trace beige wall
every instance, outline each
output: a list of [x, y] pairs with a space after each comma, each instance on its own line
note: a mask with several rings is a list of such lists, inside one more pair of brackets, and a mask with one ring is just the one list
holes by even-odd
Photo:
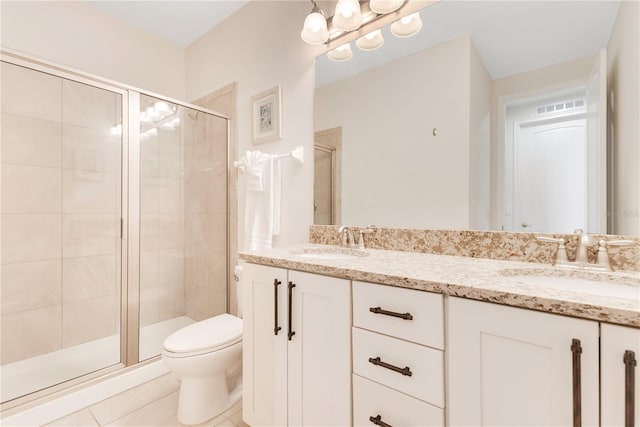
[[[488, 106], [487, 88], [479, 88], [490, 83], [483, 66], [475, 61], [473, 77], [470, 70], [471, 43], [469, 38], [461, 38], [401, 59], [316, 90], [315, 103], [315, 131], [342, 126], [344, 167], [342, 173], [342, 222], [346, 224], [374, 224], [382, 226], [467, 229], [470, 225], [470, 119], [472, 113], [474, 118], [474, 143], [481, 144], [480, 128]], [[472, 84], [479, 97], [471, 106], [470, 93]], [[484, 109], [479, 106], [483, 96], [486, 102]], [[433, 137], [432, 128], [438, 128], [438, 135]], [[402, 77], [391, 80], [389, 75]]]
[[640, 1], [622, 1], [607, 50], [608, 67], [609, 117], [609, 142], [613, 147], [614, 187], [612, 204], [609, 208], [614, 234], [640, 235], [640, 219], [638, 212], [640, 208], [640, 68]]
[[0, 2], [1, 25], [0, 37], [1, 47], [10, 49], [132, 86], [178, 99], [185, 99], [185, 72], [184, 49], [134, 27], [80, 1], [4, 1]]
[[490, 170], [491, 188], [491, 217], [490, 228], [499, 230], [502, 224], [503, 206], [502, 200], [503, 190], [502, 176], [504, 159], [504, 148], [500, 141], [504, 141], [504, 112], [505, 103], [514, 99], [528, 97], [560, 90], [585, 86], [596, 58], [594, 55], [515, 75], [493, 81], [491, 92], [491, 166]]
[[490, 215], [490, 122], [491, 96], [491, 86], [492, 80], [484, 64], [473, 43], [470, 41], [470, 93], [469, 142], [470, 146], [469, 167], [469, 201], [470, 205], [469, 212], [469, 229], [484, 230], [489, 229]]
[[[305, 163], [302, 167], [291, 160], [282, 161], [282, 232], [273, 242], [275, 247], [308, 241], [308, 229], [313, 217], [313, 126], [313, 49], [299, 38], [300, 26], [309, 11], [309, 3], [300, 1], [252, 1], [222, 23], [187, 48], [186, 56], [187, 78], [187, 99], [192, 100], [204, 96], [234, 81], [238, 82], [237, 101], [238, 156], [242, 156], [246, 150], [259, 150], [269, 153], [285, 153], [300, 145], [305, 147]], [[255, 146], [251, 144], [251, 97], [278, 84], [282, 87], [282, 140]], [[244, 192], [241, 179], [239, 183], [239, 212], [243, 213], [244, 201]], [[243, 242], [242, 215], [239, 215], [239, 225], [238, 242]]]

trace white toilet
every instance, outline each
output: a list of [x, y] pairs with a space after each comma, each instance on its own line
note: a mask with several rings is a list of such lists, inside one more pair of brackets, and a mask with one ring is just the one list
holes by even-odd
[[[188, 425], [199, 424], [218, 415], [227, 409], [241, 398], [242, 330], [242, 319], [228, 314], [222, 314], [187, 326], [173, 333], [164, 341], [162, 358], [165, 364], [181, 381], [177, 417], [180, 422]], [[236, 286], [238, 290], [238, 315], [241, 316], [241, 286], [242, 266], [235, 266]]]

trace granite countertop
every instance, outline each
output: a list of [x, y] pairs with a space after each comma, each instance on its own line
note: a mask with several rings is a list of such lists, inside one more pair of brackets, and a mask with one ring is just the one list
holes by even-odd
[[[274, 249], [239, 253], [239, 258], [248, 262], [356, 280], [433, 292], [483, 301], [635, 327], [640, 328], [640, 272], [593, 273], [585, 270], [562, 269], [534, 263], [508, 261], [385, 250], [365, 249], [366, 256], [355, 256], [339, 259], [326, 259], [300, 256], [301, 253], [323, 250], [341, 250], [335, 246], [308, 244], [285, 249]], [[617, 297], [597, 295], [576, 289], [564, 290], [545, 286], [525, 284], [519, 281], [519, 276], [542, 276], [580, 278], [607, 283], [612, 281], [614, 287], [625, 286], [633, 288], [627, 297]]]

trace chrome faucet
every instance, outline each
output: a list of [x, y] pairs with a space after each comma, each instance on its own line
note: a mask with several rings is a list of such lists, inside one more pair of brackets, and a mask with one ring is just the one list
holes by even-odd
[[349, 247], [351, 248], [355, 247], [354, 235], [352, 229], [346, 226], [342, 226], [338, 228], [338, 232], [341, 236], [341, 246], [345, 247]]
[[577, 229], [573, 232], [578, 236], [578, 246], [575, 261], [578, 268], [582, 268], [589, 264], [588, 257], [588, 247], [593, 245], [593, 241], [592, 237], [581, 229]]
[[[566, 253], [565, 238], [554, 238], [546, 236], [536, 236], [536, 240], [547, 243], [554, 243], [558, 244], [554, 265], [561, 267], [600, 270], [610, 271], [611, 267], [609, 261], [609, 256], [607, 248], [610, 246], [631, 246], [639, 243], [633, 240], [604, 240], [596, 241], [594, 236], [587, 234], [581, 229], [576, 229], [574, 233], [577, 237], [577, 246], [576, 256], [574, 261], [568, 261]], [[597, 258], [594, 263], [589, 262], [589, 258], [588, 254], [589, 248], [596, 245], [598, 246]]]

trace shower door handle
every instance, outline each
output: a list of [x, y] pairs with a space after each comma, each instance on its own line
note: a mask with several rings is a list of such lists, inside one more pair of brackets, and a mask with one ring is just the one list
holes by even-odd
[[293, 336], [295, 335], [295, 333], [292, 329], [292, 299], [293, 289], [296, 285], [291, 281], [289, 281], [288, 284], [288, 340], [291, 341]]
[[274, 287], [274, 327], [273, 332], [274, 330], [274, 335], [278, 335], [278, 333], [282, 328], [278, 326], [278, 287], [282, 282], [276, 278], [273, 283]]

